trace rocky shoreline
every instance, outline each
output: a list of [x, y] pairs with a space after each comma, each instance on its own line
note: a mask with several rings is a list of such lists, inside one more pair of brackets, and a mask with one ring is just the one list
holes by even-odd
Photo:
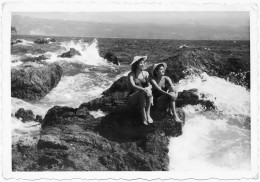
[[[170, 115], [165, 112], [157, 111], [152, 108], [151, 115], [155, 122], [147, 126], [143, 125], [138, 112], [127, 109], [126, 103], [127, 99], [127, 88], [126, 77], [121, 77], [107, 90], [103, 92], [103, 96], [86, 103], [82, 103], [78, 108], [74, 108], [55, 106], [49, 110], [42, 121], [42, 129], [39, 138], [35, 139], [21, 138], [18, 143], [13, 144], [12, 149], [12, 170], [15, 171], [120, 171], [164, 171], [168, 170], [169, 163], [168, 148], [170, 137], [176, 137], [182, 134], [182, 128], [181, 124], [175, 122]], [[180, 50], [173, 56], [163, 61], [167, 63], [168, 67], [166, 73], [175, 82], [177, 82], [188, 74], [189, 70], [196, 74], [204, 72], [210, 75], [226, 78], [231, 72], [235, 72], [246, 71], [239, 69], [243, 66], [232, 67], [216, 53], [206, 50], [190, 48], [185, 48]], [[194, 105], [201, 104], [208, 110], [215, 109], [213, 102], [203, 99], [204, 95], [199, 95], [196, 89], [180, 91], [176, 104], [178, 108], [177, 112], [180, 118], [185, 121], [185, 114], [181, 107], [188, 105]], [[48, 93], [40, 94], [36, 92], [36, 96], [32, 96], [23, 90], [18, 98], [27, 99], [39, 99]], [[105, 117], [94, 118], [89, 112], [99, 110], [109, 113]], [[57, 80], [46, 84], [52, 87], [58, 84]], [[250, 85], [248, 78], [245, 78], [244, 82]], [[62, 69], [58, 75], [56, 80], [60, 79]], [[243, 63], [237, 60], [235, 64], [239, 65]], [[12, 91], [14, 85], [12, 80]]]

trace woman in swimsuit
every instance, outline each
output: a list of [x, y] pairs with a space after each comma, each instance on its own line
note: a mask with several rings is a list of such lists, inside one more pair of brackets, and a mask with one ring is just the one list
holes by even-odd
[[176, 112], [175, 103], [176, 100], [178, 96], [178, 93], [173, 84], [171, 80], [168, 76], [164, 76], [167, 65], [166, 63], [160, 63], [158, 64], [154, 64], [152, 67], [151, 72], [152, 76], [151, 83], [153, 87], [153, 93], [152, 91], [155, 101], [155, 105], [157, 109], [162, 110], [169, 110], [171, 115], [173, 116], [176, 122], [184, 123], [179, 119], [179, 118]]
[[142, 117], [142, 122], [146, 125], [148, 125], [148, 123], [152, 123], [153, 121], [150, 115], [150, 109], [153, 101], [152, 92], [151, 87], [152, 89], [152, 87], [149, 81], [149, 73], [146, 71], [144, 71], [145, 60], [148, 58], [145, 56], [135, 56], [131, 64], [130, 63], [131, 69], [131, 71], [128, 75], [128, 80], [130, 88], [131, 89], [129, 95], [128, 105], [130, 108], [134, 108], [139, 107], [138, 109], [140, 109]]

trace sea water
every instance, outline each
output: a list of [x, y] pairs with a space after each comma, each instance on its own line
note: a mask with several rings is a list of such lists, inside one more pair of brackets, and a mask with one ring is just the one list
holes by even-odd
[[192, 106], [190, 105], [183, 107], [186, 114], [186, 123], [183, 129], [183, 133], [180, 137], [172, 138], [171, 137], [169, 150], [170, 162], [170, 170], [183, 171], [209, 171], [246, 170], [250, 170], [250, 147], [250, 92], [243, 87], [231, 83], [221, 78], [208, 76], [204, 72], [204, 78], [192, 76], [180, 81], [178, 85], [179, 91], [186, 89], [197, 88], [199, 93], [207, 94], [205, 100], [210, 100], [216, 105], [217, 109], [213, 111], [206, 111], [205, 108], [200, 105]]
[[[84, 42], [81, 40], [73, 41], [73, 40], [62, 42], [57, 45], [59, 49], [53, 52], [48, 51], [42, 54], [49, 58], [45, 62], [60, 64], [66, 62], [65, 66], [69, 66], [76, 63], [82, 65], [78, 74], [70, 75], [64, 75], [57, 86], [50, 91], [44, 98], [38, 101], [27, 102], [17, 98], [11, 98], [12, 110], [11, 109], [12, 117], [12, 140], [15, 144], [21, 136], [28, 135], [33, 136], [39, 134], [41, 128], [39, 123], [33, 121], [25, 123], [15, 117], [15, 112], [20, 108], [28, 109], [32, 110], [35, 115], [40, 115], [44, 117], [48, 110], [56, 105], [61, 106], [66, 106], [76, 108], [81, 104], [101, 96], [102, 92], [108, 88], [116, 80], [121, 77], [124, 73], [117, 73], [118, 66], [108, 62], [103, 58], [99, 56], [98, 43], [96, 39], [89, 42]], [[27, 53], [23, 55], [12, 55], [12, 67], [18, 66], [23, 63], [20, 61], [16, 61], [24, 57], [36, 57], [42, 55], [37, 53], [33, 54], [31, 53]], [[72, 58], [60, 58], [59, 55], [70, 50], [70, 48], [74, 48], [80, 52], [82, 56], [75, 56]], [[91, 111], [91, 114], [95, 117], [103, 116], [107, 113], [100, 111]], [[21, 46], [30, 46], [34, 43], [32, 41], [28, 41], [21, 39], [28, 44], [22, 43]]]
[[[194, 171], [217, 170], [221, 171], [244, 170], [250, 170], [250, 92], [243, 87], [231, 83], [221, 78], [209, 76], [205, 73], [201, 75], [197, 76], [192, 75], [180, 80], [177, 86], [179, 91], [197, 88], [199, 93], [204, 95], [203, 99], [212, 101], [217, 109], [211, 111], [205, 110], [204, 106], [198, 105], [193, 106], [188, 105], [183, 108], [186, 114], [186, 123], [183, 129], [183, 134], [178, 137], [171, 138], [169, 148], [170, 165], [168, 169], [178, 171]], [[86, 41], [80, 38], [65, 38], [49, 45], [35, 45], [30, 37], [28, 40], [22, 39], [23, 43], [15, 45], [13, 49], [21, 48], [21, 51], [13, 50], [11, 62], [13, 67], [24, 63], [19, 60], [25, 57], [36, 57], [42, 55], [48, 56], [47, 62], [54, 62], [61, 65], [65, 69], [69, 71], [64, 74], [57, 86], [40, 101], [28, 102], [15, 98], [11, 98], [12, 110], [12, 139], [13, 143], [17, 142], [20, 137], [29, 136], [38, 136], [41, 129], [41, 125], [33, 121], [25, 123], [14, 117], [15, 112], [20, 108], [30, 109], [36, 114], [44, 116], [49, 109], [56, 105], [76, 108], [81, 104], [101, 96], [102, 92], [109, 87], [112, 83], [123, 75], [127, 74], [126, 70], [130, 68], [122, 63], [120, 67], [109, 63], [100, 56], [100, 46], [104, 49], [105, 45], [100, 45], [97, 39]], [[119, 55], [124, 56], [144, 55], [151, 46], [166, 47], [156, 51], [150, 50], [149, 57], [156, 58], [170, 55], [172, 47], [178, 47], [184, 43], [179, 44], [166, 41], [156, 40], [151, 43], [147, 40], [122, 40], [120, 46], [114, 45], [114, 49], [117, 49]], [[60, 58], [59, 55], [70, 50], [70, 48], [74, 48], [80, 52], [82, 56], [76, 56], [72, 58]], [[131, 50], [138, 41], [148, 45], [147, 48]], [[95, 117], [99, 117], [107, 114], [99, 110], [90, 112]], [[81, 65], [75, 72], [73, 64]], [[27, 49], [26, 53], [23, 53], [25, 47]], [[44, 51], [39, 54], [39, 49]], [[108, 47], [113, 45], [109, 42]], [[119, 44], [119, 40], [114, 41]]]

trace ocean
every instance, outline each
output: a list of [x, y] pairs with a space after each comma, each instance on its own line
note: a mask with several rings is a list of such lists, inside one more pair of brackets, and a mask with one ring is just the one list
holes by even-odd
[[[148, 55], [148, 66], [155, 62], [165, 59], [174, 55], [176, 50], [184, 46], [201, 48], [214, 51], [224, 56], [228, 54], [237, 54], [246, 62], [250, 63], [249, 50], [249, 41], [219, 41], [215, 40], [209, 41], [168, 40], [128, 39], [87, 38], [83, 37], [53, 37], [57, 42], [41, 45], [32, 42], [41, 36], [16, 35], [12, 35], [12, 39], [21, 39], [22, 43], [16, 44], [11, 47], [11, 66], [14, 67], [24, 63], [21, 60], [31, 57], [37, 57], [44, 54], [47, 58], [46, 62], [54, 62], [60, 65], [63, 69], [64, 73], [58, 85], [48, 94], [42, 99], [38, 101], [26, 101], [13, 97], [11, 98], [12, 114], [12, 142], [15, 143], [19, 140], [19, 137], [29, 135], [37, 137], [41, 129], [40, 123], [32, 122], [23, 123], [14, 116], [15, 112], [20, 108], [30, 109], [36, 114], [44, 116], [49, 109], [56, 105], [76, 108], [81, 104], [101, 96], [102, 92], [111, 86], [111, 84], [122, 76], [127, 74], [130, 70], [129, 65], [135, 55]], [[208, 75], [204, 73], [201, 75], [188, 75], [177, 83], [175, 83], [179, 91], [197, 88], [198, 92], [206, 95], [205, 99], [212, 101], [217, 108], [210, 112], [200, 105], [188, 105], [183, 108], [186, 114], [186, 122], [181, 136], [171, 138], [169, 148], [170, 165], [168, 169], [176, 171], [204, 171], [208, 170], [223, 171], [231, 171], [236, 170], [246, 171], [250, 170], [251, 163], [250, 106], [250, 90], [245, 87], [229, 82], [225, 79]], [[120, 66], [109, 63], [103, 58], [106, 52], [113, 52], [120, 60]], [[63, 53], [69, 51], [70, 48], [74, 48], [80, 52], [82, 56], [76, 56], [72, 58], [61, 58], [57, 56]], [[100, 110], [90, 113], [95, 117], [103, 116], [106, 114]]]

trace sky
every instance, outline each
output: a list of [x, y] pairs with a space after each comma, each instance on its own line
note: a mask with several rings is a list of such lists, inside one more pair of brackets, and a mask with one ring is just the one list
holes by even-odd
[[16, 12], [12, 15], [30, 16], [29, 17], [45, 19], [52, 19], [69, 20], [80, 21], [109, 23], [122, 24], [152, 24], [156, 25], [169, 24], [195, 24], [215, 26], [234, 26], [232, 27], [241, 26], [249, 26], [249, 12], [245, 11], [223, 11], [215, 12], [211, 11], [189, 12], [182, 12], [177, 12], [47, 12]]

